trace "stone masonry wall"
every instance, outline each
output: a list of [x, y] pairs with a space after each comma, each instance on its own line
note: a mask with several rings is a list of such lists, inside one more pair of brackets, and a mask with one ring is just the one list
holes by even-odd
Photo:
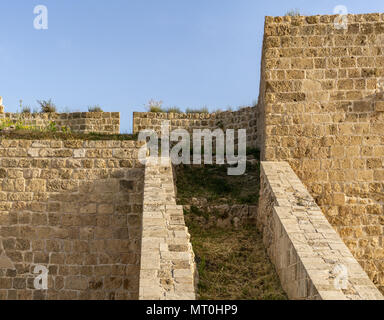
[[[0, 300], [33, 299], [137, 299], [139, 291], [140, 242], [144, 167], [137, 161], [138, 141], [70, 141], [50, 140], [38, 141], [1, 139], [0, 147]], [[36, 276], [34, 271], [36, 264], [48, 268], [48, 290], [36, 290], [33, 282]]]
[[157, 164], [155, 161], [148, 159], [146, 164], [144, 186], [141, 257], [140, 272], [140, 293], [139, 298], [143, 300], [195, 300], [195, 283], [196, 269], [194, 261], [194, 256], [187, 227], [185, 225], [182, 206], [176, 205], [175, 190], [171, 160], [164, 158], [165, 162]]
[[194, 129], [206, 129], [213, 130], [217, 128], [220, 128], [225, 131], [227, 129], [247, 129], [247, 147], [256, 147], [257, 131], [256, 123], [257, 115], [255, 107], [246, 107], [234, 112], [230, 111], [215, 113], [174, 113], [134, 112], [133, 115], [133, 133], [136, 133], [144, 129], [152, 129], [160, 135], [161, 131], [161, 122], [165, 120], [170, 120], [170, 130], [179, 129], [185, 129], [191, 133]]
[[347, 29], [336, 29], [334, 23], [336, 16], [284, 17], [266, 17], [259, 105], [259, 136], [258, 145], [261, 149], [262, 159], [270, 161], [287, 160], [320, 206], [331, 224], [335, 227], [353, 254], [380, 289], [384, 292], [384, 171], [383, 167], [384, 153], [384, 101], [383, 96], [384, 62], [384, 14], [366, 14], [362, 15], [348, 15]]
[[38, 128], [45, 128], [51, 122], [55, 122], [59, 131], [63, 125], [69, 128], [74, 132], [88, 133], [93, 132], [109, 134], [118, 134], [120, 131], [120, 112], [85, 112], [63, 113], [0, 113], [0, 120], [6, 118], [10, 119], [11, 121], [15, 123], [20, 120], [27, 125], [35, 126]]
[[257, 218], [257, 225], [263, 233], [263, 241], [269, 255], [277, 270], [282, 286], [290, 299], [341, 300], [383, 300], [384, 298], [355, 259], [342, 240], [333, 228], [297, 176], [286, 162], [261, 162], [261, 178], [260, 201]]

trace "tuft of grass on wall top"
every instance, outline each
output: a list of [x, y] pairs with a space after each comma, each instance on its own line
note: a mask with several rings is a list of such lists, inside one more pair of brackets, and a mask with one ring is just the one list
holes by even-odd
[[166, 110], [167, 113], [182, 113], [182, 112], [179, 108], [175, 106], [176, 107], [171, 107], [167, 109]]
[[301, 15], [298, 9], [292, 9], [288, 11], [285, 15], [286, 16], [299, 16]]
[[55, 113], [57, 109], [55, 104], [53, 103], [51, 99], [47, 100], [37, 100], [38, 104], [39, 104], [41, 113]]
[[25, 106], [21, 109], [21, 113], [24, 114], [30, 114], [31, 112], [31, 108], [29, 106]]
[[203, 107], [201, 108], [194, 108], [196, 109], [188, 108], [186, 109], [186, 113], [209, 113], [209, 111], [207, 107]]
[[88, 107], [88, 112], [103, 112], [103, 110], [99, 105], [96, 105]]

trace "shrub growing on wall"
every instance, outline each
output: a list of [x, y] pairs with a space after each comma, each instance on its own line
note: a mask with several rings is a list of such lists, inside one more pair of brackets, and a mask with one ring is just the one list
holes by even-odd
[[181, 111], [178, 107], [174, 106], [176, 107], [171, 107], [166, 110], [167, 113], [181, 113]]
[[163, 101], [156, 101], [152, 99], [148, 102], [147, 108], [148, 112], [164, 112], [163, 108], [162, 110], [162, 105]]
[[300, 16], [300, 13], [298, 9], [292, 9], [288, 11], [285, 15], [286, 16]]
[[207, 107], [204, 107], [195, 109], [188, 108], [186, 109], [186, 113], [209, 113], [209, 111]]
[[31, 112], [31, 108], [28, 106], [26, 106], [22, 108], [21, 113], [26, 114], [30, 114]]
[[47, 100], [41, 100], [43, 101], [37, 100], [37, 101], [40, 106], [40, 109], [42, 113], [52, 113], [56, 112], [57, 109], [55, 105], [52, 101], [51, 99]]
[[88, 107], [88, 111], [91, 112], [103, 112], [102, 108], [98, 105], [94, 105], [96, 106], [92, 106]]

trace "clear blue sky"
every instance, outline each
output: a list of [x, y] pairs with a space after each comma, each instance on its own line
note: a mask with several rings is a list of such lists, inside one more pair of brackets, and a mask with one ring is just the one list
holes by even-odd
[[[144, 105], [151, 99], [163, 100], [165, 107], [177, 106], [182, 109], [206, 107], [212, 109], [249, 105], [257, 99], [259, 90], [260, 61], [264, 19], [266, 15], [283, 15], [291, 9], [297, 8], [303, 15], [322, 14], [332, 14], [335, 5], [345, 5], [350, 13], [384, 12], [384, 1], [339, 1], [324, 0], [318, 1], [196, 0], [0, 0], [0, 95], [4, 97], [4, 103], [7, 111], [16, 112], [21, 98], [24, 105], [37, 106], [36, 100], [52, 98], [61, 111], [67, 108], [76, 111], [86, 111], [88, 106], [98, 104], [106, 111], [121, 111], [121, 132], [130, 132], [132, 128], [132, 111], [145, 111]], [[37, 30], [33, 29], [34, 7], [41, 4], [48, 7], [48, 30]]]

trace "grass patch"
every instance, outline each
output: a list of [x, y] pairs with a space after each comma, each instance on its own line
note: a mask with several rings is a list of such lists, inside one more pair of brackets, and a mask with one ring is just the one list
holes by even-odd
[[98, 105], [93, 105], [95, 106], [89, 106], [88, 108], [88, 112], [103, 112], [102, 108]]
[[291, 17], [301, 16], [300, 11], [297, 9], [293, 9], [289, 10], [288, 12], [286, 12], [285, 16], [293, 16]]
[[24, 114], [31, 114], [32, 112], [31, 113], [31, 108], [28, 106], [24, 106], [23, 108], [22, 106], [21, 113]]
[[161, 112], [165, 112], [162, 107], [163, 101], [157, 101], [153, 99], [151, 99], [148, 103], [146, 107], [148, 112], [154, 112], [158, 113]]
[[12, 120], [8, 118], [5, 118], [0, 120], [0, 130], [4, 130], [10, 128], [12, 128], [18, 130], [34, 130], [34, 127], [32, 126], [26, 125], [22, 120], [12, 121]]
[[34, 130], [29, 130], [22, 129], [16, 130], [4, 131], [0, 132], [0, 138], [7, 139], [13, 139], [36, 140], [116, 140], [120, 141], [129, 140], [137, 140], [137, 134], [112, 134], [90, 133], [59, 132], [44, 131]]
[[37, 101], [40, 107], [41, 112], [44, 113], [55, 113], [57, 110], [56, 106], [52, 101], [51, 99], [47, 100], [39, 100]]
[[41, 128], [36, 126], [26, 125], [22, 119], [16, 121], [8, 118], [0, 119], [0, 138], [9, 139], [41, 140], [44, 139], [49, 140], [51, 139], [68, 140], [137, 140], [138, 134], [121, 134], [89, 133], [84, 133], [72, 132], [70, 128], [66, 126], [58, 127], [54, 121], [50, 121], [45, 127]]
[[203, 107], [201, 108], [195, 108], [197, 109], [187, 108], [185, 112], [186, 113], [209, 113], [209, 111], [207, 107]]
[[166, 112], [161, 108], [162, 107], [152, 106], [148, 108], [148, 112], [161, 113]]
[[[270, 261], [264, 247], [262, 237], [255, 225], [241, 225], [236, 228], [232, 226], [220, 227], [208, 223], [209, 218], [213, 215], [221, 219], [227, 219], [228, 212], [207, 212], [205, 206], [228, 204], [246, 204], [257, 205], [259, 196], [260, 173], [259, 150], [252, 148], [247, 148], [247, 154], [249, 161], [244, 175], [238, 176], [227, 176], [227, 165], [206, 165], [202, 166], [182, 165], [175, 166], [176, 172], [177, 198], [178, 204], [190, 205], [189, 209], [184, 208], [185, 221], [189, 231], [199, 274], [198, 297], [203, 300], [286, 300], [287, 296], [282, 288], [277, 274], [273, 265]], [[204, 205], [193, 205], [192, 198], [205, 199]]]
[[176, 166], [176, 171], [177, 199], [180, 204], [189, 204], [191, 198], [206, 198], [209, 204], [257, 204], [259, 196], [259, 183], [260, 165], [258, 161], [256, 164], [247, 164], [245, 175], [235, 176], [227, 176], [227, 165], [207, 165], [201, 166], [183, 165], [183, 164]]
[[199, 280], [198, 289], [199, 299], [208, 300], [286, 300], [287, 296], [281, 287], [277, 274], [266, 253], [262, 241], [262, 235], [257, 231], [255, 226], [245, 226], [235, 230], [215, 228], [205, 228], [191, 219], [186, 214], [186, 221], [190, 234], [198, 270], [199, 274]]
[[179, 107], [174, 106], [174, 107], [167, 108], [165, 111], [165, 112], [170, 113], [182, 113], [182, 112]]

